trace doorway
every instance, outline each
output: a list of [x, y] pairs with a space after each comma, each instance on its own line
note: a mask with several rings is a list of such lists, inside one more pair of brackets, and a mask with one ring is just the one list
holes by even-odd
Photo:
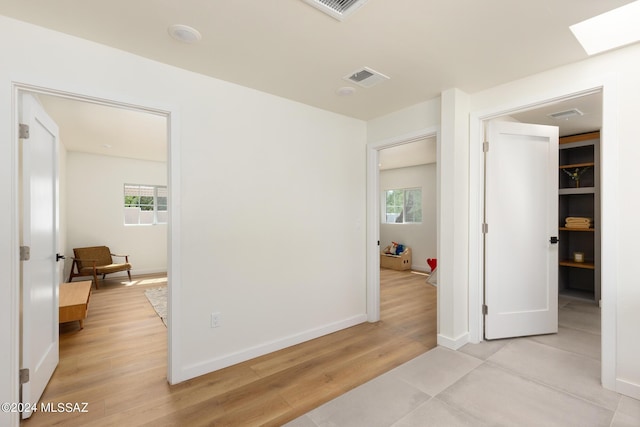
[[[176, 160], [171, 158], [172, 147], [171, 142], [171, 125], [172, 117], [169, 111], [133, 105], [112, 100], [100, 99], [48, 89], [38, 88], [26, 85], [14, 85], [14, 110], [20, 108], [19, 101], [21, 93], [34, 95], [40, 99], [46, 110], [50, 111], [65, 104], [77, 106], [81, 104], [93, 108], [97, 108], [104, 112], [110, 110], [116, 111], [122, 114], [140, 117], [152, 117], [161, 124], [160, 134], [164, 144], [159, 149], [165, 159], [162, 167], [165, 178], [165, 184], [169, 190], [169, 210], [176, 209], [172, 189], [177, 188], [171, 174], [172, 169], [176, 177], [178, 170]], [[164, 230], [164, 236], [165, 244], [163, 254], [168, 278], [171, 283], [171, 264], [178, 261], [174, 250], [171, 245], [172, 222], [178, 216], [171, 214]], [[105, 133], [110, 126], [121, 131], [129, 129], [125, 123], [110, 124], [105, 127], [104, 117], [94, 111], [90, 118], [97, 124], [102, 124], [101, 132]], [[69, 252], [71, 246], [82, 246], [73, 242], [66, 243], [67, 230], [64, 226], [58, 232], [62, 238], [59, 246], [60, 252], [64, 251]], [[109, 167], [105, 162], [104, 169], [99, 167], [89, 171], [94, 178], [99, 180], [108, 179], [106, 172]], [[103, 141], [97, 141], [97, 134], [92, 138], [86, 138], [93, 142], [98, 150], [106, 151], [113, 148], [113, 144]], [[171, 347], [164, 353], [167, 361], [166, 378], [171, 382]], [[76, 111], [71, 113], [73, 121], [77, 127], [82, 121], [81, 113]], [[64, 134], [71, 129], [63, 129], [61, 141], [71, 143], [71, 133]], [[67, 281], [69, 264], [60, 277], [60, 282]], [[85, 210], [90, 223], [91, 218], [96, 212], [86, 206]], [[120, 193], [119, 199], [120, 206], [115, 207], [121, 214], [117, 217], [122, 218], [122, 198]], [[165, 340], [170, 341], [171, 327], [169, 323], [165, 335]], [[66, 187], [64, 178], [65, 174], [61, 173], [61, 188]], [[67, 194], [67, 198], [78, 197], [78, 194]], [[142, 126], [145, 132], [149, 131], [147, 124]], [[170, 301], [173, 292], [170, 288], [168, 299]], [[79, 234], [91, 234], [84, 230]], [[97, 155], [101, 153], [95, 152], [89, 155]], [[118, 187], [118, 191], [122, 194], [122, 188]], [[55, 114], [49, 114], [55, 117], [60, 111]], [[126, 154], [120, 158], [127, 158]], [[95, 227], [100, 230], [100, 225]]]
[[[406, 150], [413, 144], [420, 149], [427, 151], [425, 158], [428, 158], [427, 162], [432, 163], [437, 161], [438, 128], [431, 128], [415, 132], [411, 134], [369, 144], [367, 148], [367, 248], [367, 321], [372, 322], [380, 321], [380, 250], [389, 243], [381, 242], [381, 218], [382, 214], [381, 203], [381, 180], [380, 175], [381, 153], [387, 149]], [[430, 202], [437, 205], [437, 199], [435, 195]], [[396, 167], [401, 164], [405, 166], [409, 164], [405, 161], [401, 163], [396, 163]], [[435, 194], [437, 194], [437, 170], [436, 173], [436, 189]], [[420, 263], [419, 258], [412, 263]], [[435, 226], [437, 231], [437, 222]]]
[[490, 120], [506, 116], [519, 116], [519, 120], [532, 120], [519, 115], [549, 106], [556, 106], [562, 102], [576, 100], [582, 98], [589, 99], [593, 96], [601, 96], [601, 115], [602, 141], [600, 154], [603, 173], [601, 179], [603, 196], [600, 201], [601, 209], [602, 250], [601, 273], [603, 286], [602, 291], [602, 338], [601, 349], [602, 383], [605, 388], [615, 389], [615, 330], [614, 323], [616, 307], [615, 272], [616, 243], [617, 239], [614, 222], [617, 201], [615, 188], [615, 177], [606, 174], [606, 170], [615, 170], [617, 148], [615, 110], [617, 95], [615, 82], [605, 78], [597, 84], [584, 89], [557, 94], [525, 105], [515, 104], [508, 108], [503, 107], [480, 113], [473, 113], [471, 119], [471, 169], [472, 183], [471, 212], [477, 212], [477, 217], [471, 214], [470, 229], [472, 238], [470, 244], [471, 280], [477, 284], [470, 289], [471, 301], [470, 331], [473, 343], [482, 340], [483, 317], [481, 309], [482, 281], [484, 274], [481, 264], [482, 258], [475, 255], [483, 253], [481, 245], [481, 221], [476, 221], [483, 209], [481, 200], [473, 194], [473, 186], [480, 195], [483, 171], [481, 151], [484, 138], [484, 126]]

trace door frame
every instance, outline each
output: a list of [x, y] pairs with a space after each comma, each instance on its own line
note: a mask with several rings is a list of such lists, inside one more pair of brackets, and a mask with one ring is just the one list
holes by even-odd
[[[159, 115], [166, 118], [167, 134], [167, 179], [169, 195], [169, 207], [167, 239], [168, 320], [167, 333], [167, 379], [170, 384], [178, 382], [180, 370], [179, 350], [180, 346], [180, 287], [180, 215], [180, 175], [181, 169], [179, 145], [179, 109], [174, 106], [158, 106], [151, 103], [119, 99], [79, 93], [21, 82], [12, 81], [11, 93], [12, 97], [12, 165], [13, 189], [10, 203], [14, 206], [11, 221], [12, 225], [11, 242], [19, 242], [20, 211], [18, 205], [18, 176], [20, 172], [18, 155], [19, 151], [18, 112], [21, 92], [54, 96], [112, 107]], [[15, 373], [13, 386], [17, 397], [20, 383], [18, 379], [20, 343], [19, 318], [20, 307], [19, 294], [20, 262], [16, 244], [16, 250], [12, 252], [10, 263], [11, 267], [12, 307], [11, 317], [13, 324], [10, 340], [10, 351], [13, 369]]]
[[[436, 138], [436, 148], [437, 204], [440, 205], [440, 126], [433, 126], [402, 135], [378, 141], [368, 143], [366, 148], [367, 174], [367, 210], [366, 214], [367, 226], [366, 234], [367, 238], [366, 255], [366, 286], [367, 292], [366, 300], [367, 322], [376, 322], [380, 320], [380, 249], [379, 245], [380, 225], [380, 205], [381, 201], [380, 188], [379, 151], [384, 149], [402, 145], [426, 138]], [[439, 215], [437, 215], [437, 248], [440, 248]], [[439, 325], [439, 302], [437, 308], [437, 322]]]
[[616, 390], [616, 325], [617, 303], [617, 273], [616, 262], [618, 250], [618, 236], [616, 214], [618, 203], [617, 177], [616, 173], [618, 154], [618, 125], [616, 120], [618, 105], [618, 83], [615, 75], [606, 75], [595, 81], [574, 83], [552, 88], [548, 94], [533, 95], [530, 99], [516, 99], [509, 104], [493, 107], [487, 110], [472, 112], [470, 116], [470, 165], [469, 266], [469, 319], [470, 341], [476, 343], [483, 340], [484, 318], [482, 314], [483, 292], [483, 279], [484, 275], [482, 233], [481, 227], [483, 207], [483, 180], [484, 168], [482, 158], [482, 144], [484, 140], [486, 122], [495, 118], [595, 93], [602, 92], [602, 126], [600, 150], [601, 160], [601, 276], [602, 280], [601, 311], [601, 383], [607, 389]]

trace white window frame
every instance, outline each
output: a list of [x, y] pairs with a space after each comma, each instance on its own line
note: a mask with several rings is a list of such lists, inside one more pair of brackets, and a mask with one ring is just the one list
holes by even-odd
[[[158, 201], [158, 197], [159, 190], [163, 190], [166, 195], [167, 193], [167, 185], [158, 185], [138, 184], [126, 183], [123, 185], [123, 210], [123, 220], [125, 226], [147, 226], [152, 225], [167, 224], [168, 219], [161, 221], [157, 212], [168, 212], [168, 200], [164, 206], [166, 210], [159, 211]], [[124, 202], [124, 198], [127, 194], [127, 189], [132, 187], [136, 187], [140, 188], [143, 187], [152, 189], [153, 193], [153, 208], [152, 210], [153, 214], [151, 223], [140, 223], [140, 213], [142, 210], [138, 211], [138, 223], [127, 222], [126, 208], [137, 207], [135, 206], [129, 206]], [[142, 205], [138, 202], [137, 206], [139, 209]], [[143, 205], [147, 207], [151, 205]]]
[[[413, 191], [417, 190], [421, 193], [419, 198], [421, 207], [422, 207], [422, 187], [411, 187], [407, 188], [396, 188], [386, 189], [382, 191], [381, 200], [381, 224], [422, 224], [422, 213], [419, 221], [405, 221], [406, 202], [407, 198], [406, 195], [408, 191]], [[387, 216], [387, 193], [390, 191], [403, 191], [403, 207], [402, 205], [403, 221], [401, 222], [389, 222]]]

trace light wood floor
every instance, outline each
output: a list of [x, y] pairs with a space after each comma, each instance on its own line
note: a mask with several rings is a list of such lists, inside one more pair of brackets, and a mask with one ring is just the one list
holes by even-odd
[[137, 277], [131, 287], [110, 281], [93, 293], [85, 328], [80, 331], [77, 323], [62, 324], [60, 338], [60, 363], [42, 398], [41, 402], [88, 402], [88, 413], [36, 413], [22, 424], [27, 427], [62, 425], [67, 426], [155, 426], [279, 426], [436, 346], [436, 288], [426, 284], [424, 275], [382, 269], [381, 274], [381, 321], [374, 324], [366, 323], [172, 386], [166, 382], [167, 339], [165, 327], [144, 296], [144, 290], [161, 286], [164, 279]]

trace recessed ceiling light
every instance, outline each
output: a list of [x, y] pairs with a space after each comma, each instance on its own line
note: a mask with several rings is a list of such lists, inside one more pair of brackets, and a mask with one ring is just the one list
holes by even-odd
[[570, 26], [570, 29], [578, 40], [588, 55], [591, 55], [640, 41], [640, 1], [635, 1], [626, 5]]
[[201, 40], [202, 37], [199, 31], [189, 26], [180, 24], [174, 24], [169, 27], [168, 31], [172, 38], [181, 42], [188, 43], [195, 43]]
[[349, 86], [345, 86], [340, 88], [336, 90], [337, 95], [342, 96], [349, 96], [354, 94], [356, 90], [355, 89], [355, 88]]

